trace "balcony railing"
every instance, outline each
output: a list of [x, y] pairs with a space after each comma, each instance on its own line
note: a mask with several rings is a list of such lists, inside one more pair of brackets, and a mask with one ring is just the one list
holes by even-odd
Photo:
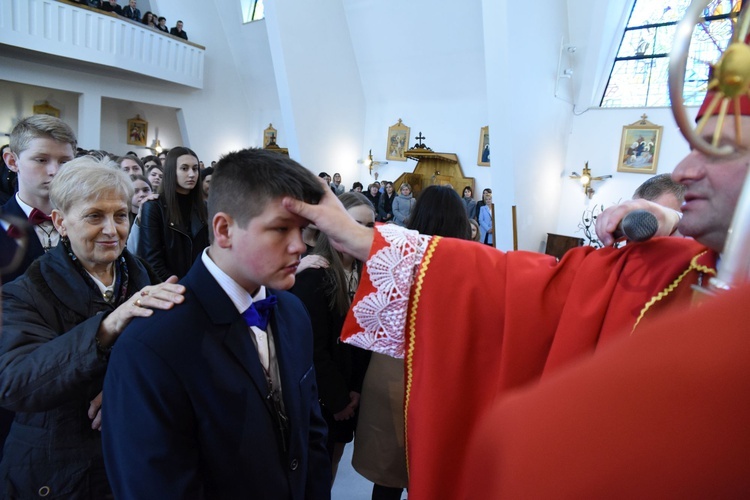
[[58, 0], [0, 0], [0, 44], [7, 45], [132, 72], [196, 88], [203, 88], [205, 47], [160, 32], [116, 15]]

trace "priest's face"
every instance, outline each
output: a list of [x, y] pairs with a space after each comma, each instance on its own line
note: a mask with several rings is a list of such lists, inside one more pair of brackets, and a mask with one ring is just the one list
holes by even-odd
[[[685, 201], [682, 207], [683, 217], [677, 229], [684, 235], [692, 237], [701, 243], [719, 252], [723, 250], [727, 233], [750, 163], [750, 117], [744, 115], [741, 119], [742, 131], [742, 142], [737, 153], [721, 159], [712, 158], [698, 151], [694, 150], [678, 164], [672, 175], [674, 180], [686, 186]], [[735, 145], [734, 120], [726, 120], [722, 130], [720, 144]], [[712, 117], [708, 121], [703, 131], [704, 140], [711, 142], [718, 118]]]

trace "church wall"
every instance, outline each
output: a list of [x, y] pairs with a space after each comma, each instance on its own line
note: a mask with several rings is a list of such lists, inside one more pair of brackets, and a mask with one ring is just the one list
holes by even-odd
[[[171, 136], [194, 149], [201, 158], [214, 159], [224, 152], [243, 147], [262, 144], [262, 129], [280, 115], [271, 108], [265, 115], [252, 109], [243, 86], [247, 85], [240, 77], [230, 49], [230, 37], [242, 30], [239, 16], [234, 29], [227, 32], [221, 29], [222, 23], [216, 4], [200, 0], [185, 0], [178, 2], [167, 0], [151, 1], [152, 10], [165, 14], [171, 22], [179, 18], [183, 20], [190, 39], [207, 47], [204, 89], [198, 90], [159, 81], [141, 75], [119, 72], [34, 53], [4, 49], [0, 59], [0, 69], [3, 79], [20, 84], [37, 86], [79, 95], [78, 110], [70, 110], [68, 117], [77, 116], [76, 130], [82, 147], [93, 148], [112, 143], [112, 138], [103, 139], [100, 134], [113, 132], [125, 124], [114, 123], [122, 118], [102, 114], [102, 99], [116, 99], [133, 103], [133, 116], [145, 108], [143, 119], [149, 120], [149, 145], [153, 139], [153, 131], [159, 126], [162, 145], [166, 147], [178, 145], [162, 138]], [[11, 107], [3, 109], [0, 105], [0, 123], [15, 122], [32, 111]], [[175, 111], [161, 122], [162, 112], [154, 110], [154, 120], [150, 119], [147, 112], [150, 106], [164, 106]], [[176, 122], [179, 130], [173, 130]]]
[[492, 51], [487, 58], [487, 71], [490, 132], [496, 167], [493, 167], [493, 191], [496, 204], [496, 226], [499, 249], [512, 249], [511, 205], [517, 205], [518, 249], [537, 251], [543, 250], [546, 234], [557, 224], [557, 215], [551, 207], [556, 207], [560, 196], [560, 175], [563, 170], [570, 124], [571, 106], [564, 100], [555, 97], [556, 85], [556, 70], [561, 39], [566, 35], [567, 23], [559, 21], [566, 17], [565, 4], [554, 0], [546, 0], [534, 6], [545, 15], [532, 18], [534, 22], [518, 22], [517, 6], [490, 0], [485, 0], [483, 4], [485, 28], [485, 50]]
[[[606, 208], [621, 201], [631, 199], [633, 193], [637, 187], [652, 175], [617, 172], [616, 168], [623, 126], [638, 121], [645, 111], [650, 122], [664, 126], [660, 152], [657, 165], [657, 174], [670, 173], [689, 151], [689, 147], [677, 127], [670, 108], [626, 109], [608, 109], [594, 108], [574, 118], [566, 159], [558, 221], [556, 233], [582, 237], [582, 232], [577, 228], [584, 210], [593, 210], [595, 206], [602, 205]], [[580, 173], [587, 160], [594, 176], [612, 174], [613, 178], [594, 183], [593, 186], [596, 191], [591, 200], [585, 197], [579, 181], [567, 178], [573, 170]], [[690, 114], [694, 116], [697, 111], [694, 107]]]
[[342, 1], [316, 2], [291, 0], [280, 2], [265, 2], [266, 25], [283, 123], [287, 134], [280, 139], [282, 146], [288, 147], [291, 156], [313, 171], [340, 172], [344, 178], [351, 178], [361, 154], [365, 115], [365, 103], [359, 74]]

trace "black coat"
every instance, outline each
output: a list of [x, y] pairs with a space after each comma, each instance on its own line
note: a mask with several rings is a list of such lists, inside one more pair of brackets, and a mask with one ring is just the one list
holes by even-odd
[[[95, 337], [103, 318], [115, 308], [105, 301], [99, 291], [88, 285], [74, 266], [63, 244], [57, 247], [35, 261], [23, 276], [2, 288], [3, 330], [0, 339], [0, 405], [16, 413], [0, 467], [0, 498], [36, 498], [45, 486], [49, 488], [49, 498], [103, 498], [109, 489], [104, 472], [100, 432], [92, 429], [87, 413], [90, 402], [102, 389], [107, 359], [96, 350]], [[131, 295], [153, 281], [145, 267], [136, 257], [124, 251], [129, 277], [127, 294]]]
[[333, 415], [343, 410], [350, 402], [350, 391], [361, 393], [364, 378], [370, 358], [370, 352], [342, 342], [339, 339], [346, 315], [331, 309], [329, 305], [330, 295], [327, 284], [328, 280], [326, 269], [309, 268], [297, 274], [295, 284], [290, 291], [299, 297], [309, 313], [313, 332], [313, 358], [318, 386], [319, 398], [323, 415], [329, 428], [329, 447], [336, 442], [351, 442], [357, 418], [340, 421], [334, 420]]
[[395, 190], [394, 193], [389, 197], [386, 191], [380, 194], [379, 203], [377, 208], [378, 220], [382, 222], [387, 222], [393, 220], [393, 216], [392, 205], [396, 195]]
[[156, 200], [146, 201], [141, 208], [140, 231], [137, 254], [147, 262], [163, 282], [173, 274], [181, 278], [185, 276], [196, 259], [208, 245], [208, 228], [206, 222], [199, 217], [198, 206], [194, 206], [191, 215], [190, 225], [183, 224], [179, 226], [169, 222], [165, 200], [161, 197]]

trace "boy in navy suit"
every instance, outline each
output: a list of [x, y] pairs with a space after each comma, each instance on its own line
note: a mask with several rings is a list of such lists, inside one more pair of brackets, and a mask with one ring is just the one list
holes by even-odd
[[18, 250], [20, 236], [26, 236], [26, 245], [23, 258], [19, 266], [2, 275], [2, 282], [8, 282], [23, 274], [32, 262], [57, 244], [60, 238], [49, 217], [52, 211], [52, 205], [49, 196], [49, 184], [64, 163], [74, 158], [77, 142], [76, 136], [70, 127], [60, 119], [46, 115], [33, 115], [22, 120], [15, 126], [10, 136], [10, 146], [3, 154], [3, 159], [10, 170], [17, 173], [18, 192], [0, 208], [0, 214], [28, 220], [27, 228], [12, 226], [9, 221], [2, 221], [2, 231], [0, 231], [0, 265], [8, 265]]
[[294, 283], [296, 267], [305, 248], [301, 234], [306, 221], [284, 209], [281, 200], [287, 196], [317, 204], [324, 191], [317, 178], [295, 161], [273, 152], [255, 149], [229, 153], [221, 159], [214, 171], [208, 205], [212, 231], [211, 244], [181, 282], [187, 289], [183, 306], [155, 314], [147, 321], [133, 321], [119, 339], [111, 355], [104, 388], [103, 441], [107, 471], [116, 499], [158, 498], [162, 499], [215, 498], [330, 499], [331, 469], [325, 446], [326, 427], [320, 411], [312, 357], [312, 333], [308, 314], [299, 300], [287, 291]]

